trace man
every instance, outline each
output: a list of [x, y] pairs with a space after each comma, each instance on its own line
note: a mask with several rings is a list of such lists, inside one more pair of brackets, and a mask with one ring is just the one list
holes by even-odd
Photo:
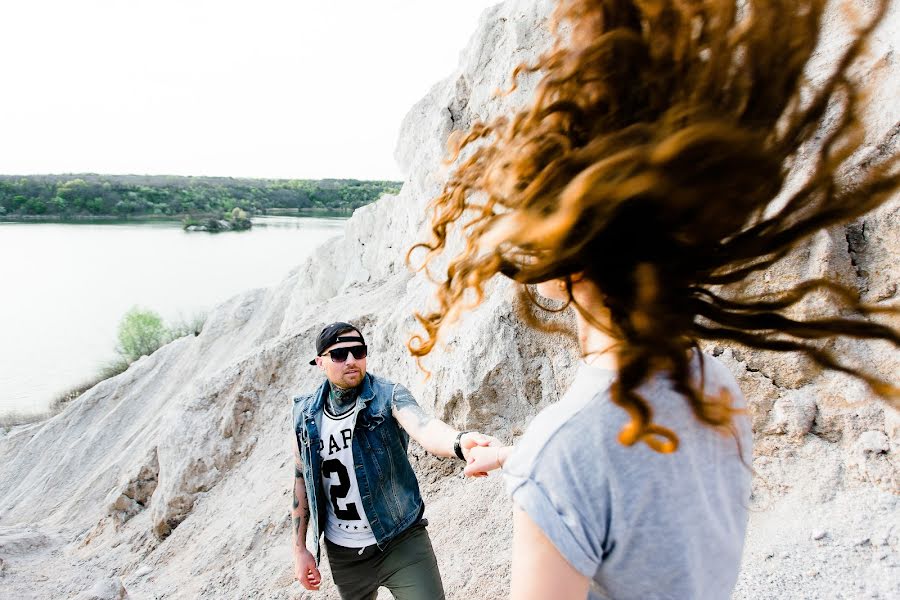
[[[375, 599], [379, 585], [387, 587], [398, 600], [438, 600], [444, 598], [443, 587], [423, 515], [424, 507], [415, 475], [406, 454], [410, 436], [435, 456], [465, 458], [473, 446], [500, 444], [495, 438], [472, 432], [459, 432], [440, 420], [427, 416], [406, 388], [366, 372], [367, 347], [361, 332], [350, 323], [339, 322], [326, 326], [316, 338], [316, 356], [309, 364], [318, 366], [327, 378], [314, 393], [294, 398], [293, 411], [295, 468], [292, 529], [295, 576], [307, 590], [318, 590], [322, 579], [317, 567], [320, 557], [320, 535], [324, 532], [327, 554], [335, 583], [343, 600]], [[313, 553], [306, 548], [307, 527], [312, 522]]]

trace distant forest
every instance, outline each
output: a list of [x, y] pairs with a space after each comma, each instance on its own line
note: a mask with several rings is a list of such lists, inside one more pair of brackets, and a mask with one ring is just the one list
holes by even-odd
[[9, 176], [0, 175], [0, 216], [42, 216], [75, 217], [108, 216], [123, 217], [147, 215], [213, 215], [227, 213], [238, 207], [252, 214], [264, 214], [270, 209], [292, 209], [351, 210], [375, 201], [384, 193], [398, 193], [401, 182], [342, 179], [304, 180], [244, 179], [205, 177], [110, 175], [78, 174], [73, 175]]

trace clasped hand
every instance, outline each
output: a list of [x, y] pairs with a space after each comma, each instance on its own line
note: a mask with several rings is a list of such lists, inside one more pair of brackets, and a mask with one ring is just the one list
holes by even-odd
[[505, 446], [495, 437], [475, 432], [471, 432], [464, 435], [460, 441], [467, 464], [464, 470], [464, 475], [472, 477], [486, 477], [489, 471], [502, 467], [502, 453]]
[[467, 455], [467, 464], [464, 470], [464, 475], [472, 477], [482, 477], [487, 476], [489, 471], [501, 468], [501, 453], [503, 446], [499, 444], [492, 444], [488, 446], [483, 446], [473, 447]]
[[477, 457], [477, 465], [481, 465], [485, 461], [486, 457], [485, 452], [489, 455], [497, 456], [497, 450], [503, 446], [502, 442], [495, 437], [477, 432], [468, 432], [463, 435], [460, 440], [460, 445], [467, 464], [464, 473], [466, 476], [477, 477], [482, 477], [487, 475], [487, 471], [498, 468], [499, 463], [492, 467], [483, 469], [472, 466]]

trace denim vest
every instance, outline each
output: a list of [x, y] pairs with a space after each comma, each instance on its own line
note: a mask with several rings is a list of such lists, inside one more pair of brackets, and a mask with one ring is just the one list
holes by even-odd
[[[414, 472], [407, 456], [409, 437], [391, 415], [394, 396], [411, 395], [405, 387], [367, 373], [357, 400], [358, 414], [352, 440], [355, 471], [364, 510], [379, 548], [384, 548], [385, 544], [416, 522], [425, 510]], [[320, 537], [327, 519], [326, 498], [322, 484], [321, 459], [318, 451], [320, 436], [315, 417], [322, 412], [329, 388], [327, 379], [314, 393], [294, 397], [293, 402], [292, 421], [300, 448], [314, 544], [314, 556], [320, 561]]]

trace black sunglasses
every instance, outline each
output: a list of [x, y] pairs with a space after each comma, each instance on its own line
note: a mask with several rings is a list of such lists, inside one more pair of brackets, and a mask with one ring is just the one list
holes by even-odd
[[328, 354], [333, 362], [340, 363], [346, 361], [349, 352], [350, 352], [357, 361], [367, 357], [367, 345], [358, 345], [356, 346], [338, 348], [327, 351], [320, 355], [321, 356]]

